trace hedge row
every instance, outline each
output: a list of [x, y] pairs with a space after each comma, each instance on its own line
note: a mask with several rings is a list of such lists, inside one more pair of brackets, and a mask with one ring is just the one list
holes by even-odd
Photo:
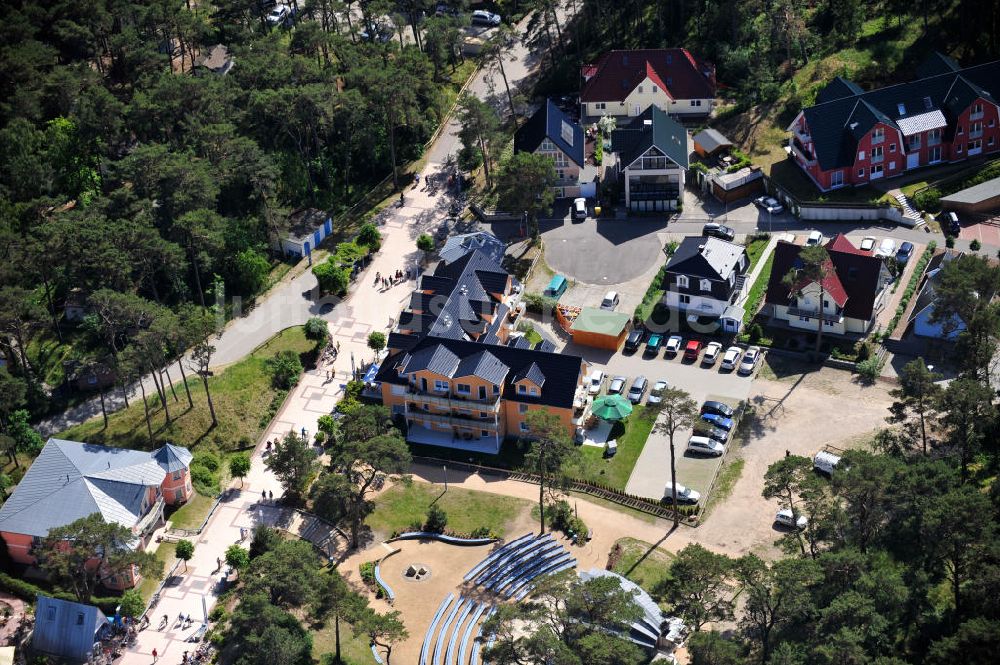
[[936, 248], [936, 243], [932, 241], [927, 245], [912, 274], [902, 297], [894, 315], [885, 331], [887, 337], [892, 334], [905, 311], [911, 298], [919, 285], [922, 276]]
[[[31, 583], [11, 576], [5, 573], [0, 573], [0, 588], [27, 602], [35, 603], [38, 595], [43, 595], [66, 601], [79, 602], [75, 595], [67, 592], [47, 590]], [[120, 602], [120, 597], [92, 597], [90, 604], [98, 606], [103, 611], [108, 614], [112, 614]]]

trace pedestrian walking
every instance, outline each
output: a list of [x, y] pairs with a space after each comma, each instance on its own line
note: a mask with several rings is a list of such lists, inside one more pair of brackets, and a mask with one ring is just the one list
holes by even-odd
[[156, 648], [153, 648], [152, 651], [153, 663], [156, 663], [158, 660], [158, 653]]
[[219, 557], [217, 557], [217, 571], [222, 569], [222, 559]]

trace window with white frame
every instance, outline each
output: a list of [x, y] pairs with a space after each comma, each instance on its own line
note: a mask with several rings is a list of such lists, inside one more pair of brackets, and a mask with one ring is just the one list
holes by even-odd
[[682, 288], [689, 288], [689, 280], [687, 276], [683, 275], [678, 275], [676, 281], [677, 287]]
[[683, 295], [679, 295], [679, 303], [682, 304], [690, 304], [691, 298], [689, 295], [685, 295], [681, 294]]
[[456, 392], [461, 395], [467, 395], [471, 394], [471, 386], [468, 384], [456, 383]]
[[806, 316], [799, 316], [799, 320], [802, 322], [808, 322], [810, 321], [810, 317]]
[[702, 102], [701, 98], [696, 100], [692, 100], [691, 102], [691, 106], [694, 106], [698, 107], [702, 106]]
[[641, 84], [639, 87], [638, 85], [637, 91], [639, 94], [643, 94], [643, 87]]
[[710, 280], [706, 279], [702, 279], [700, 282], [700, 291], [711, 291], [711, 284]]
[[842, 186], [844, 181], [843, 172], [841, 171], [834, 171], [831, 176], [831, 186], [833, 187]]
[[866, 153], [863, 150], [858, 152], [858, 161], [864, 161]]
[[960, 143], [957, 143], [955, 149], [956, 153], [962, 153], [964, 148], [964, 144]]
[[858, 170], [858, 177], [864, 178], [863, 177], [865, 176], [865, 172], [866, 172], [865, 168], [861, 168], [859, 169]]
[[889, 146], [889, 151], [890, 153], [894, 153], [896, 150], [896, 144], [894, 143], [890, 143]]
[[438, 392], [447, 392], [449, 389], [449, 385], [448, 381], [436, 379], [434, 382], [434, 390]]
[[595, 109], [601, 110], [605, 110], [606, 108], [606, 103], [604, 102], [600, 102], [595, 104]]
[[532, 386], [530, 387], [529, 388], [529, 394], [533, 396], [537, 396], [538, 395], [538, 391], [536, 387]]

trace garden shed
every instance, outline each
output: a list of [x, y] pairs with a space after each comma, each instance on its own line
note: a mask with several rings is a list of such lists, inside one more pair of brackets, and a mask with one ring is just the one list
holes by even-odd
[[628, 314], [594, 308], [582, 308], [569, 330], [574, 342], [581, 345], [616, 351], [622, 346], [627, 335], [631, 318]]
[[286, 256], [307, 257], [332, 231], [332, 218], [324, 211], [312, 208], [304, 208], [292, 212], [288, 218], [288, 231], [280, 238], [280, 251]]
[[998, 177], [940, 198], [941, 208], [946, 211], [954, 211], [962, 213], [985, 214], [1000, 210], [1000, 177]]

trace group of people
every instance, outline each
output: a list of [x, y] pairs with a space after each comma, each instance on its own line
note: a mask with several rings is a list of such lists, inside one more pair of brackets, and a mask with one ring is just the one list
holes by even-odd
[[375, 278], [375, 285], [380, 285], [384, 289], [406, 280], [411, 280], [411, 269], [404, 270], [397, 270], [392, 274], [387, 277], [382, 276], [380, 272], [377, 272]]

